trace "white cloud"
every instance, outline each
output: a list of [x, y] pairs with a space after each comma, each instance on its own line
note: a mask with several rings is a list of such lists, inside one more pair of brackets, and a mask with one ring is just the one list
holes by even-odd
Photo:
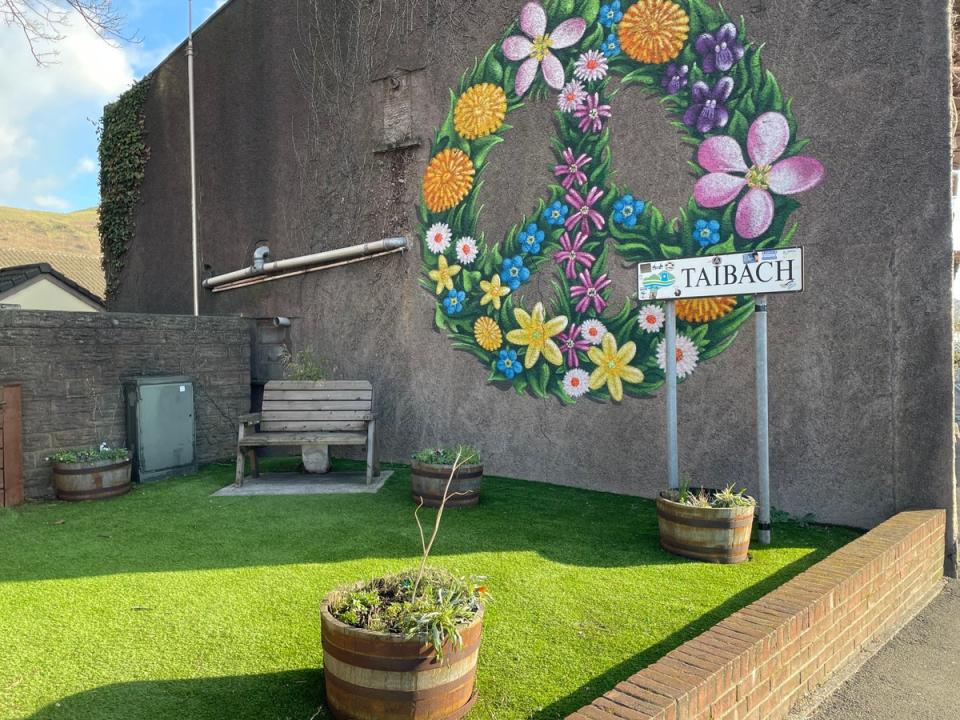
[[[99, 108], [116, 97], [130, 86], [134, 79], [132, 64], [126, 49], [113, 46], [101, 39], [78, 17], [74, 16], [70, 27], [63, 29], [64, 38], [54, 46], [58, 53], [55, 64], [38, 67], [22, 34], [16, 28], [0, 24], [0, 58], [4, 59], [0, 73], [0, 97], [2, 101], [2, 117], [0, 121], [0, 165], [3, 169], [3, 194], [21, 197], [25, 203], [30, 198], [23, 177], [27, 160], [35, 160], [42, 147], [32, 136], [42, 128], [48, 128], [62, 122], [69, 113], [84, 116], [99, 115]], [[54, 208], [60, 207], [63, 200], [53, 195], [41, 195], [33, 198], [37, 205]], [[64, 183], [69, 180], [69, 164], [63, 178]]]
[[96, 161], [89, 157], [82, 157], [78, 162], [75, 169], [75, 174], [95, 173], [98, 169], [98, 165]]
[[64, 211], [70, 209], [70, 203], [64, 199], [54, 195], [43, 195], [41, 196], [34, 196], [33, 199], [34, 204], [41, 208], [49, 210]]

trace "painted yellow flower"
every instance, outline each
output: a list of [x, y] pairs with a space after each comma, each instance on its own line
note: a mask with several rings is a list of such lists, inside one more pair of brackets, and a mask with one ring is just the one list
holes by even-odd
[[453, 148], [447, 148], [440, 152], [430, 161], [424, 175], [423, 190], [426, 207], [432, 212], [442, 212], [456, 206], [464, 199], [471, 189], [475, 172], [475, 168], [471, 160], [463, 151]]
[[482, 316], [474, 323], [474, 335], [479, 345], [484, 349], [491, 352], [499, 349], [502, 344], [502, 333], [498, 324], [491, 318], [486, 316]]
[[689, 34], [689, 18], [685, 11], [677, 4], [668, 0], [639, 0], [625, 12], [617, 30], [622, 50], [630, 57], [641, 62], [659, 64], [676, 58], [682, 49]]
[[501, 284], [500, 275], [494, 274], [490, 281], [480, 281], [480, 287], [485, 292], [480, 301], [481, 306], [485, 305], [492, 302], [495, 309], [500, 311], [501, 305], [501, 299], [510, 293], [510, 288]]
[[453, 289], [453, 277], [461, 271], [460, 265], [448, 265], [447, 258], [442, 255], [438, 257], [438, 268], [434, 270], [429, 271], [428, 276], [437, 283], [436, 293], [441, 294], [445, 288], [448, 292]]
[[724, 317], [736, 306], [736, 297], [699, 298], [676, 301], [676, 310], [678, 319], [688, 322], [699, 323], [706, 323]]
[[483, 83], [473, 86], [461, 95], [455, 106], [454, 115], [454, 124], [457, 131], [464, 139], [471, 140], [486, 136], [498, 130], [503, 123], [507, 108], [507, 99], [505, 93], [499, 86], [489, 83]]
[[600, 347], [591, 347], [588, 351], [588, 357], [596, 365], [596, 369], [590, 374], [588, 385], [590, 389], [596, 390], [606, 385], [611, 396], [614, 401], [621, 401], [623, 397], [623, 382], [638, 383], [643, 382], [644, 374], [640, 369], [629, 365], [636, 353], [636, 344], [632, 341], [625, 343], [623, 347], [618, 349], [615, 336], [608, 332], [604, 336]]
[[514, 315], [520, 327], [507, 333], [507, 340], [514, 344], [527, 346], [524, 362], [524, 367], [528, 369], [534, 366], [542, 353], [546, 361], [555, 365], [559, 365], [564, 361], [559, 348], [551, 338], [561, 332], [567, 327], [568, 319], [564, 316], [558, 316], [545, 322], [545, 313], [542, 303], [538, 303], [533, 308], [532, 315], [520, 308], [514, 308]]

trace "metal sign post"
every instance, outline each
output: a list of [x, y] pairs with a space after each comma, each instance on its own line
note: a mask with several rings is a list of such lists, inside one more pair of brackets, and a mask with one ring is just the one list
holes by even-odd
[[768, 545], [771, 540], [770, 507], [767, 340], [767, 294], [799, 292], [803, 289], [803, 248], [783, 248], [719, 255], [710, 255], [638, 264], [638, 298], [640, 302], [662, 300], [665, 305], [665, 350], [667, 437], [667, 465], [669, 488], [679, 488], [677, 379], [676, 372], [676, 300], [683, 299], [739, 295], [756, 295], [756, 385], [759, 494], [759, 542]]
[[756, 333], [756, 387], [758, 466], [759, 488], [759, 543], [767, 545], [771, 540], [769, 473], [768, 391], [767, 336], [767, 304], [765, 295], [757, 295], [755, 301]]
[[667, 395], [666, 400], [667, 424], [667, 459], [668, 487], [676, 490], [679, 486], [678, 427], [677, 383], [676, 356], [676, 308], [673, 300], [666, 302], [665, 335], [665, 364]]

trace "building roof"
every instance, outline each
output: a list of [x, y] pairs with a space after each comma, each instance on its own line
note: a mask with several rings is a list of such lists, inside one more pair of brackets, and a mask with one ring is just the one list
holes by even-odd
[[18, 267], [45, 265], [96, 297], [101, 304], [105, 296], [106, 284], [100, 256], [92, 253], [79, 253], [53, 252], [19, 247], [11, 248], [0, 248], [0, 271], [4, 268], [14, 269]]
[[99, 306], [104, 307], [103, 300], [82, 286], [51, 267], [48, 263], [34, 263], [36, 264], [23, 265], [12, 267], [0, 268], [0, 294], [5, 293], [41, 275], [48, 275], [57, 281], [83, 296]]

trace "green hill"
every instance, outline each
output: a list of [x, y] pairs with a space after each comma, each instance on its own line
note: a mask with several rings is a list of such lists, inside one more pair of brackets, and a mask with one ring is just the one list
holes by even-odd
[[101, 254], [97, 229], [98, 213], [96, 208], [89, 209], [66, 214], [5, 207], [0, 206], [0, 249], [27, 249], [38, 252], [64, 253]]

